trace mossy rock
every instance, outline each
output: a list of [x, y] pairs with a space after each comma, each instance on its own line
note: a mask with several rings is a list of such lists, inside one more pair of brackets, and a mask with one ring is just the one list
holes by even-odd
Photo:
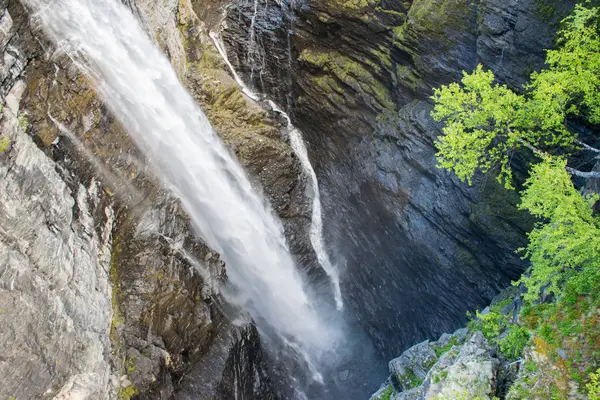
[[[304, 49], [298, 58], [299, 61], [317, 69], [314, 75], [318, 77], [313, 79], [315, 86], [323, 88], [323, 81], [318, 71], [329, 75], [331, 79], [327, 80], [327, 85], [333, 89], [333, 95], [341, 94], [345, 92], [341, 85], [348, 87], [359, 93], [367, 96], [373, 99], [371, 105], [381, 111], [388, 109], [394, 109], [395, 106], [392, 100], [390, 90], [375, 77], [374, 73], [381, 72], [381, 67], [370, 60], [366, 59], [361, 63], [343, 55], [335, 51], [317, 51], [310, 49]], [[383, 63], [391, 63], [391, 60], [386, 59]]]

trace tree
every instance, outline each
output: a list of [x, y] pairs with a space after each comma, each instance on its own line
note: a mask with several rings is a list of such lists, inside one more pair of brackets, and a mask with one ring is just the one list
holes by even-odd
[[549, 159], [533, 166], [522, 197], [521, 207], [542, 220], [528, 235], [529, 241], [525, 254], [531, 261], [533, 267], [529, 276], [523, 276], [518, 283], [524, 283], [528, 289], [525, 300], [536, 300], [544, 286], [547, 292], [558, 294], [563, 283], [570, 278], [576, 279], [579, 294], [584, 294], [592, 290], [600, 267], [600, 220], [594, 216], [591, 206], [598, 200], [598, 195], [583, 196], [576, 190], [565, 168], [566, 164], [564, 159]]
[[581, 293], [591, 289], [592, 283], [600, 280], [600, 221], [594, 215], [591, 208], [598, 196], [584, 196], [577, 191], [571, 180], [571, 175], [589, 178], [600, 178], [600, 172], [581, 171], [567, 166], [566, 156], [579, 149], [600, 154], [600, 150], [580, 141], [576, 133], [569, 131], [567, 121], [572, 118], [579, 118], [592, 125], [600, 123], [600, 8], [578, 5], [570, 17], [565, 20], [557, 42], [558, 48], [547, 53], [548, 68], [532, 75], [531, 82], [520, 95], [504, 85], [494, 84], [494, 74], [480, 66], [471, 74], [463, 73], [462, 84], [454, 83], [434, 91], [433, 99], [435, 103], [432, 117], [443, 124], [442, 134], [436, 143], [439, 166], [452, 171], [461, 179], [470, 183], [477, 170], [486, 173], [496, 169], [499, 182], [512, 189], [511, 159], [517, 151], [529, 151], [535, 161], [530, 168], [530, 176], [523, 191], [521, 207], [541, 220], [529, 235], [529, 242], [525, 253], [532, 263], [531, 274], [518, 281], [525, 283], [529, 291], [525, 299], [532, 300], [538, 298], [542, 288], [558, 294], [560, 286], [566, 281], [576, 282]]
[[[456, 83], [434, 90], [435, 107], [432, 115], [435, 120], [444, 122], [443, 133], [436, 144], [438, 151], [437, 156], [441, 167], [454, 171], [459, 178], [470, 183], [477, 169], [485, 173], [498, 167], [498, 180], [507, 187], [512, 189], [512, 176], [510, 161], [515, 152], [524, 148], [531, 150], [536, 157], [543, 158], [552, 154], [569, 154], [576, 150], [582, 149], [600, 154], [600, 151], [578, 140], [577, 135], [567, 129], [567, 120], [572, 117], [582, 117], [593, 124], [600, 123], [600, 37], [598, 33], [600, 9], [577, 5], [572, 15], [566, 19], [558, 40], [559, 48], [548, 52], [547, 61], [549, 68], [532, 76], [532, 82], [525, 89], [525, 94], [518, 94], [504, 85], [494, 84], [494, 74], [480, 66], [471, 74], [463, 73], [462, 86]], [[600, 178], [600, 172], [586, 172], [567, 167], [568, 172], [576, 176]]]

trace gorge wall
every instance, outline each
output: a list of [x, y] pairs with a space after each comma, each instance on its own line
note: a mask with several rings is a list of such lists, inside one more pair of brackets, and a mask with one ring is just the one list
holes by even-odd
[[323, 192], [325, 227], [330, 249], [342, 271], [343, 291], [352, 308], [379, 348], [388, 358], [421, 339], [452, 331], [465, 321], [465, 311], [486, 305], [495, 294], [523, 272], [524, 264], [513, 250], [522, 246], [525, 233], [532, 222], [515, 210], [516, 194], [504, 191], [493, 179], [478, 177], [470, 189], [447, 172], [437, 169], [433, 142], [441, 130], [429, 115], [431, 89], [460, 79], [462, 70], [472, 71], [478, 63], [494, 71], [499, 80], [517, 89], [542, 64], [559, 22], [573, 6], [573, 1], [418, 0], [412, 1], [298, 1], [283, 6], [260, 0], [256, 2], [234, 1], [226, 21], [225, 35], [231, 51], [237, 54], [237, 67], [254, 86], [287, 105], [294, 122], [304, 131]]
[[[541, 64], [559, 20], [572, 5], [571, 1], [430, 0], [400, 1], [372, 0], [279, 2], [232, 0], [124, 0], [169, 58], [180, 77], [282, 220], [291, 249], [306, 275], [318, 286], [324, 279], [309, 241], [310, 201], [306, 194], [307, 179], [281, 131], [284, 121], [243, 96], [207, 35], [226, 17], [224, 35], [232, 61], [245, 80], [283, 105], [304, 133], [323, 196], [326, 237], [329, 251], [342, 274], [346, 312], [359, 320], [383, 355], [391, 359], [415, 342], [449, 332], [465, 321], [465, 311], [485, 304], [525, 267], [513, 250], [521, 245], [530, 222], [513, 208], [517, 197], [480, 177], [470, 189], [435, 166], [433, 143], [440, 129], [429, 117], [431, 88], [459, 79], [461, 70], [470, 70], [481, 62], [507, 84], [517, 87]], [[0, 306], [1, 339], [0, 393], [20, 398], [191, 398], [232, 399], [236, 393], [250, 400], [281, 398], [253, 322], [224, 303], [217, 287], [227, 279], [224, 262], [191, 231], [189, 219], [178, 200], [158, 185], [145, 161], [83, 76], [44, 37], [19, 0], [0, 0], [1, 83], [2, 135], [10, 144], [0, 155]]]
[[[196, 236], [179, 201], [157, 183], [146, 161], [76, 67], [49, 43], [20, 1], [2, 1], [2, 55], [3, 139], [8, 137], [8, 146], [2, 153], [2, 235], [1, 322], [8, 328], [3, 331], [3, 357], [0, 368], [4, 377], [0, 391], [16, 398], [128, 398], [136, 395], [151, 398], [197, 396], [230, 399], [233, 392], [249, 397], [269, 399], [274, 395], [258, 333], [249, 318], [223, 304], [218, 288], [227, 278], [221, 258]], [[305, 179], [290, 147], [279, 135], [280, 123], [242, 95], [209, 39], [204, 23], [194, 12], [190, 1], [134, 1], [126, 2], [158, 45], [168, 54], [177, 73], [207, 113], [213, 125], [252, 175], [256, 188], [263, 191], [283, 221], [292, 250], [308, 269], [316, 267], [309, 238], [310, 200], [304, 194]]]

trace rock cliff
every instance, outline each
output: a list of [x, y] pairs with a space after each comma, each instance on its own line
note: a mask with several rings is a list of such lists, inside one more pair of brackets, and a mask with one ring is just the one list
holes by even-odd
[[389, 367], [391, 375], [386, 384], [372, 396], [371, 400], [469, 399], [489, 399], [496, 398], [500, 381], [500, 368], [501, 362], [484, 337], [481, 332], [469, 332], [466, 328], [458, 331], [451, 335], [445, 334], [436, 342], [423, 342], [414, 346], [406, 351], [398, 358], [390, 361]]
[[[0, 364], [3, 376], [0, 392], [18, 398], [167, 398], [201, 394], [211, 398], [230, 398], [233, 392], [253, 398], [275, 398], [258, 334], [251, 321], [223, 304], [218, 289], [227, 277], [221, 258], [196, 236], [178, 200], [158, 185], [143, 157], [76, 67], [46, 40], [20, 1], [1, 1], [2, 80], [2, 140], [8, 144], [0, 156], [3, 191], [0, 199], [2, 264], [0, 303], [5, 356]], [[315, 268], [315, 258], [309, 240], [310, 202], [305, 193], [306, 178], [288, 143], [279, 134], [280, 123], [242, 95], [209, 39], [206, 24], [220, 15], [219, 2], [214, 9], [204, 8], [203, 21], [193, 12], [197, 6], [188, 1], [139, 1], [125, 1], [170, 59], [180, 77], [207, 112], [212, 123], [252, 175], [256, 188], [263, 191], [283, 220], [290, 245], [305, 266]]]
[[[512, 249], [520, 247], [530, 222], [514, 209], [517, 197], [480, 176], [471, 189], [436, 167], [433, 143], [440, 129], [429, 117], [431, 88], [453, 81], [481, 62], [505, 83], [518, 88], [531, 72], [540, 67], [558, 22], [574, 1], [429, 0], [399, 1], [377, 0], [232, 1], [220, 0], [124, 0], [164, 52], [221, 137], [234, 152], [283, 221], [288, 241], [305, 274], [318, 283], [323, 279], [309, 240], [310, 204], [301, 167], [281, 130], [283, 122], [243, 95], [207, 35], [224, 21], [224, 35], [234, 66], [254, 88], [282, 104], [305, 134], [323, 195], [326, 237], [329, 250], [341, 272], [348, 315], [355, 315], [383, 355], [390, 358], [416, 342], [452, 331], [464, 322], [465, 311], [485, 304], [524, 268]], [[44, 37], [20, 0], [0, 0], [0, 96], [4, 105], [0, 122], [0, 314], [2, 345], [0, 394], [18, 398], [153, 398], [273, 399], [281, 397], [255, 326], [241, 312], [227, 308], [217, 289], [227, 278], [223, 261], [194, 234], [179, 200], [158, 185], [147, 164], [85, 78]], [[475, 334], [459, 352], [445, 358], [448, 378], [477, 356], [489, 362], [489, 373], [472, 377], [487, 384], [497, 367], [484, 340]], [[428, 370], [419, 360], [418, 379]], [[436, 356], [423, 361], [442, 363]]]
[[[487, 304], [498, 291], [521, 273], [525, 265], [513, 251], [521, 246], [530, 221], [513, 207], [519, 199], [513, 194], [505, 192], [491, 179], [478, 178], [470, 189], [448, 173], [437, 169], [433, 142], [441, 131], [429, 115], [431, 108], [428, 98], [434, 88], [460, 78], [462, 70], [470, 71], [479, 63], [494, 71], [501, 81], [519, 89], [531, 72], [542, 67], [545, 48], [550, 48], [558, 23], [574, 2], [432, 0], [396, 2], [382, 0], [356, 1], [304, 1], [281, 5], [259, 0], [253, 4], [234, 0], [228, 14], [225, 32], [230, 50], [237, 53], [237, 66], [252, 84], [287, 105], [295, 123], [302, 129], [310, 145], [310, 153], [322, 186], [327, 241], [344, 278], [343, 286], [348, 302], [380, 349], [388, 358], [419, 340], [453, 330], [463, 323], [466, 310]], [[277, 72], [287, 68], [287, 75]]]

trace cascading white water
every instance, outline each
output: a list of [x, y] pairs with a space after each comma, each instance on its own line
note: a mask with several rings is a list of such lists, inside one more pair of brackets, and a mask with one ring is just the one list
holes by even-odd
[[[287, 122], [292, 149], [300, 161], [304, 171], [310, 179], [313, 191], [311, 225], [310, 235], [311, 243], [321, 266], [331, 280], [332, 285], [337, 308], [342, 310], [343, 306], [343, 298], [341, 292], [338, 269], [332, 263], [326, 250], [323, 237], [322, 210], [317, 176], [310, 162], [305, 144], [302, 136], [302, 132], [293, 125], [287, 113], [286, 113], [270, 99], [266, 101], [273, 110], [283, 115]], [[235, 80], [242, 89], [242, 92], [254, 101], [260, 101], [260, 96], [252, 91], [243, 81], [229, 60], [223, 43], [219, 35], [215, 32], [211, 32], [210, 36], [221, 56], [230, 70]]]
[[310, 235], [311, 243], [314, 249], [320, 264], [330, 278], [333, 288], [337, 308], [341, 310], [343, 307], [343, 300], [341, 292], [338, 271], [331, 261], [325, 247], [323, 236], [322, 212], [318, 180], [309, 158], [307, 149], [302, 136], [302, 132], [293, 125], [288, 115], [283, 111], [272, 101], [268, 100], [267, 102], [273, 110], [282, 114], [287, 121], [291, 146], [301, 163], [305, 172], [310, 178], [313, 191], [311, 225]]
[[35, 11], [35, 19], [56, 43], [94, 83], [113, 113], [122, 123], [136, 144], [150, 161], [157, 175], [181, 200], [194, 226], [212, 248], [219, 252], [227, 265], [229, 284], [225, 291], [229, 299], [248, 310], [263, 331], [274, 332], [311, 354], [318, 354], [323, 348], [329, 348], [336, 337], [333, 329], [322, 322], [311, 304], [287, 247], [280, 222], [274, 217], [271, 210], [252, 188], [243, 170], [215, 133], [204, 114], [180, 83], [168, 60], [152, 43], [128, 9], [117, 0], [21, 0]]

